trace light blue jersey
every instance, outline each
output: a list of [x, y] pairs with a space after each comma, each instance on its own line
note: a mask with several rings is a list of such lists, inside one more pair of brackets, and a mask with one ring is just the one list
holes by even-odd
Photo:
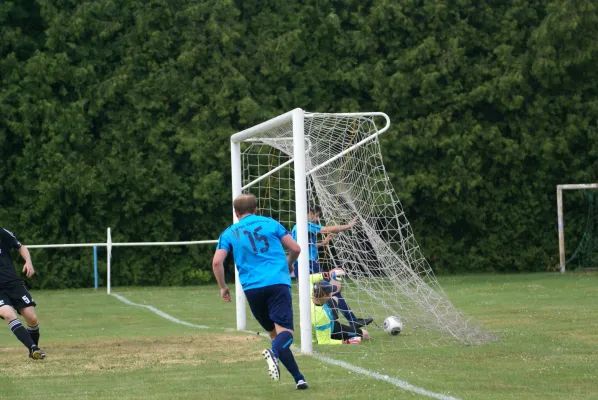
[[[312, 222], [308, 222], [308, 234], [309, 252], [308, 250], [309, 257], [309, 261], [318, 261], [317, 236], [323, 227], [319, 225]], [[292, 229], [292, 236], [295, 241], [297, 241], [297, 226], [295, 225]]]
[[220, 235], [217, 248], [226, 250], [233, 253], [234, 259], [239, 273], [239, 277], [243, 290], [252, 289], [279, 284], [291, 285], [291, 280], [287, 263], [286, 254], [280, 240], [289, 233], [280, 223], [271, 218], [250, 214], [243, 218], [237, 223], [232, 225]]

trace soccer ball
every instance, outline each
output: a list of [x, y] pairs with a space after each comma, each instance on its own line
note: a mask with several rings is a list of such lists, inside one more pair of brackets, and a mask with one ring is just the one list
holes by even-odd
[[391, 335], [395, 336], [400, 334], [402, 330], [403, 326], [402, 322], [399, 318], [394, 316], [390, 316], [385, 319], [383, 324], [383, 328], [385, 332]]

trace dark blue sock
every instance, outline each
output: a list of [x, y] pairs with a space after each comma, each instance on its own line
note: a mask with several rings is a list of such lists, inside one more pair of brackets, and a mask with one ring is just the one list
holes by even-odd
[[333, 295], [337, 300], [337, 307], [338, 309], [349, 322], [355, 321], [356, 317], [348, 305], [344, 298], [343, 298], [341, 293], [336, 293]]
[[272, 349], [274, 353], [297, 382], [300, 380], [304, 380], [304, 376], [300, 372], [290, 347], [293, 341], [293, 335], [288, 331], [284, 331], [277, 335], [275, 339], [272, 343]]

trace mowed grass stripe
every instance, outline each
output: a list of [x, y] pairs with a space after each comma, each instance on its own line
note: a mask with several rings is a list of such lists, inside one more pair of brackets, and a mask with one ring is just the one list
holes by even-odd
[[[290, 376], [284, 374], [280, 382], [272, 382], [267, 375], [260, 351], [267, 345], [262, 338], [242, 333], [226, 333], [219, 329], [208, 331], [174, 324], [147, 310], [133, 308], [107, 295], [75, 290], [71, 291], [49, 291], [36, 293], [42, 324], [42, 344], [49, 357], [39, 364], [28, 359], [24, 348], [9, 334], [0, 336], [0, 355], [3, 361], [0, 366], [3, 385], [0, 394], [0, 399], [22, 399], [25, 392], [29, 398], [94, 399], [273, 399], [283, 396], [291, 398], [302, 398]], [[361, 389], [372, 385], [370, 379], [339, 371], [323, 373], [321, 363], [309, 357], [298, 356], [300, 364], [310, 378], [310, 398], [322, 399], [337, 395], [349, 399], [363, 399]], [[378, 385], [376, 393], [384, 398], [395, 398], [398, 390], [391, 385]], [[407, 398], [420, 398], [404, 394], [400, 391], [401, 396]], [[72, 330], [69, 331], [68, 321], [72, 321]]]
[[[439, 393], [435, 393], [422, 388], [417, 387], [402, 380], [384, 375], [340, 361], [327, 357], [316, 355], [316, 359], [322, 362], [345, 369], [350, 372], [356, 373], [361, 375], [388, 383], [401, 389], [416, 393], [424, 396], [442, 400], [460, 400], [457, 398]], [[152, 306], [138, 304], [133, 302], [118, 294], [112, 293], [112, 295], [128, 305], [145, 308], [153, 312], [157, 315], [174, 323], [197, 328], [204, 329], [209, 327], [202, 325], [195, 325], [178, 319], [171, 316]], [[245, 330], [244, 332], [250, 334], [257, 336], [258, 332], [253, 332]], [[300, 352], [296, 346], [292, 346], [295, 352]]]
[[[33, 292], [41, 322], [42, 344], [49, 356], [42, 364], [29, 361], [26, 351], [6, 327], [0, 338], [0, 375], [2, 379], [0, 399], [40, 398], [89, 399], [254, 399], [305, 398], [295, 389], [290, 377], [284, 374], [280, 383], [268, 381], [259, 352], [265, 347], [263, 339], [220, 330], [235, 325], [235, 306], [220, 301], [216, 285], [200, 287], [172, 288], [114, 288], [133, 302], [153, 306], [181, 320], [217, 328], [204, 330], [173, 324], [147, 310], [131, 307], [105, 294], [87, 290]], [[595, 399], [598, 379], [598, 274], [528, 274], [524, 275], [485, 275], [442, 278], [439, 283], [457, 307], [502, 335], [500, 341], [487, 346], [467, 347], [456, 345], [430, 348], [383, 351], [373, 348], [366, 351], [338, 353], [338, 349], [324, 351], [325, 355], [392, 377], [399, 377], [416, 386], [466, 399]], [[297, 360], [310, 383], [309, 399], [327, 399], [334, 398], [361, 399], [426, 398], [409, 392], [400, 391], [393, 386], [299, 355]], [[206, 349], [209, 355], [202, 359], [198, 352], [189, 358], [177, 345], [189, 340], [189, 346]], [[222, 351], [217, 349], [219, 339], [227, 336], [244, 339], [238, 342], [230, 341]], [[226, 353], [238, 348], [241, 353], [227, 359]], [[116, 365], [108, 362], [109, 357], [119, 361]]]

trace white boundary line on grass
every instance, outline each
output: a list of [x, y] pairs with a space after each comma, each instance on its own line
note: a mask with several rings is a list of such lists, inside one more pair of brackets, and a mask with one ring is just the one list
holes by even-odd
[[351, 371], [355, 373], [361, 374], [375, 379], [384, 381], [402, 389], [435, 399], [444, 400], [461, 400], [458, 398], [440, 393], [436, 393], [413, 385], [403, 380], [385, 375], [372, 371], [341, 361], [315, 354], [314, 353], [313, 357], [323, 362], [331, 364]]
[[152, 306], [140, 304], [132, 302], [123, 296], [118, 294], [112, 293], [110, 294], [115, 297], [121, 301], [129, 305], [134, 306], [146, 308], [158, 315], [172, 322], [195, 328], [206, 329], [211, 328], [204, 325], [198, 325], [194, 324], [184, 321], [178, 319], [170, 315], [165, 313], [158, 309]]
[[[386, 382], [407, 391], [409, 391], [432, 398], [442, 400], [460, 400], [459, 398], [439, 393], [434, 392], [409, 384], [408, 382], [359, 367], [353, 365], [348, 363], [316, 354], [311, 355], [319, 361], [337, 366], [362, 375]], [[132, 302], [123, 296], [112, 292], [111, 295], [128, 305], [145, 308], [162, 317], [172, 322], [191, 327], [203, 329], [209, 329], [209, 326], [193, 324], [176, 318], [152, 306]], [[257, 334], [258, 332], [243, 330], [242, 332]], [[225, 328], [226, 331], [236, 331], [231, 328]], [[260, 335], [266, 338], [268, 336]]]

